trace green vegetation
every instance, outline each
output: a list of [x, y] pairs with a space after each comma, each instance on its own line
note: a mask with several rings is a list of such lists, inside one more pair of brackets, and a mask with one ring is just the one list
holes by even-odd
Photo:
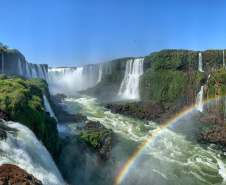
[[90, 121], [86, 123], [85, 127], [84, 127], [86, 131], [84, 133], [82, 132], [79, 133], [80, 137], [84, 140], [85, 140], [88, 145], [97, 150], [98, 150], [100, 157], [101, 157], [105, 159], [109, 159], [110, 155], [110, 151], [112, 147], [116, 141], [114, 133], [113, 133], [112, 129], [107, 129], [99, 122]]
[[46, 93], [48, 94], [48, 86], [45, 80], [39, 79], [35, 79], [24, 81], [22, 79], [14, 77], [9, 79], [6, 75], [0, 75], [0, 110], [7, 114], [8, 117], [13, 121], [20, 122], [26, 126], [34, 132], [38, 139], [42, 141], [50, 153], [55, 157], [57, 156], [58, 152], [58, 145], [59, 141], [57, 128], [57, 124], [55, 119], [50, 117], [45, 111], [43, 99], [43, 94]]
[[147, 101], [154, 103], [162, 102], [163, 103], [169, 105], [180, 102], [184, 97], [184, 93], [195, 94], [199, 89], [201, 84], [203, 84], [205, 80], [205, 74], [203, 73], [197, 72], [198, 62], [198, 52], [194, 51], [182, 50], [164, 50], [160, 52], [153, 53], [144, 60], [146, 66], [151, 66], [151, 68], [147, 69], [140, 79], [140, 85], [139, 83], [141, 99]]
[[213, 74], [211, 78], [210, 77], [209, 88], [209, 97], [212, 98], [217, 97], [221, 97], [226, 95], [226, 70], [221, 69], [216, 72], [218, 73]]

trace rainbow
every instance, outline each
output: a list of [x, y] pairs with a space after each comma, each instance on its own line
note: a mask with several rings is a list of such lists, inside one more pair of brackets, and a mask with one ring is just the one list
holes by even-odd
[[157, 136], [161, 135], [166, 128], [172, 125], [182, 118], [186, 115], [194, 111], [199, 105], [203, 105], [211, 102], [215, 100], [218, 100], [224, 97], [225, 96], [214, 99], [208, 99], [198, 104], [197, 104], [190, 106], [182, 111], [174, 117], [168, 120], [155, 132], [145, 141], [142, 145], [132, 156], [125, 164], [115, 179], [114, 184], [114, 185], [118, 185], [121, 184], [129, 172], [130, 169], [135, 163], [141, 155], [144, 150], [157, 138]]

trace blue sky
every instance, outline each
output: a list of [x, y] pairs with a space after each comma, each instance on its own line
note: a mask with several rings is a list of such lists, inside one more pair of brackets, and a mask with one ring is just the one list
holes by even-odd
[[89, 63], [99, 63], [108, 61], [117, 58], [131, 56], [136, 57], [149, 55], [152, 52], [164, 49], [189, 49], [193, 50], [222, 49], [226, 48], [226, 0], [112, 0], [8, 0], [0, 0], [1, 11], [0, 32], [0, 42], [7, 45], [12, 49], [14, 48], [20, 50], [24, 55], [28, 62], [37, 63], [47, 63], [51, 66], [82, 66]]

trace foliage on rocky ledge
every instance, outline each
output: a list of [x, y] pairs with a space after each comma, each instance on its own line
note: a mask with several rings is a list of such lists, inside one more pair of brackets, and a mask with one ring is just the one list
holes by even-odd
[[25, 81], [19, 78], [10, 78], [5, 75], [0, 75], [0, 111], [4, 112], [8, 116], [10, 120], [22, 123], [34, 132], [38, 139], [42, 141], [50, 153], [55, 157], [56, 157], [58, 153], [59, 141], [57, 128], [57, 124], [55, 119], [50, 117], [45, 111], [44, 105], [43, 94], [46, 93], [48, 94], [48, 85], [45, 80], [39, 79], [34, 79]]
[[81, 138], [85, 140], [89, 145], [98, 150], [99, 153], [101, 158], [105, 159], [109, 159], [110, 155], [111, 148], [113, 147], [116, 141], [116, 137], [112, 129], [108, 129], [103, 126], [100, 122], [90, 121], [88, 121], [85, 125], [84, 130], [85, 128], [86, 132], [80, 132], [80, 134]]

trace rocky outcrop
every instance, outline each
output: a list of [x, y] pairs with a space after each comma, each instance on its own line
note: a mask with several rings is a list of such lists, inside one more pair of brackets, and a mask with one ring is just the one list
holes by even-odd
[[110, 152], [113, 146], [116, 144], [117, 140], [116, 136], [114, 133], [112, 129], [108, 129], [106, 128], [99, 122], [92, 121], [88, 121], [85, 125], [84, 129], [87, 131], [84, 133], [80, 132], [80, 134], [81, 138], [85, 140], [88, 144], [97, 150], [99, 154], [102, 159], [109, 159], [110, 157]]
[[22, 53], [15, 49], [7, 49], [9, 48], [2, 46], [4, 47], [0, 47], [0, 73], [3, 73], [9, 76], [16, 76], [24, 79], [37, 78], [42, 78], [47, 79], [48, 65], [46, 64], [36, 64], [28, 63]]
[[3, 140], [3, 139], [6, 140], [7, 138], [7, 133], [3, 130], [0, 129], [0, 139]]
[[15, 184], [20, 185], [42, 185], [42, 182], [34, 177], [33, 175], [29, 174], [24, 170], [15, 165], [7, 164], [3, 164], [5, 165], [0, 166], [0, 185], [11, 185]]
[[10, 120], [6, 113], [4, 113], [4, 112], [0, 110], [0, 119], [2, 119], [6, 121], [9, 121]]
[[166, 121], [167, 119], [171, 118], [173, 114], [174, 114], [180, 110], [180, 107], [177, 105], [173, 105], [175, 106], [168, 107], [162, 104], [158, 103], [149, 103], [139, 102], [137, 103], [128, 103], [123, 105], [119, 104], [107, 104], [105, 107], [105, 108], [110, 109], [112, 113], [117, 113], [125, 115], [134, 117], [140, 119], [150, 120], [154, 121], [158, 123], [162, 123]]
[[208, 131], [204, 133], [202, 133], [201, 138], [198, 139], [198, 142], [205, 142], [212, 143], [226, 147], [226, 126], [224, 125], [220, 125], [222, 126], [218, 126], [214, 127]]
[[79, 113], [78, 113], [74, 115], [74, 121], [77, 122], [84, 122], [88, 121], [87, 117]]
[[62, 93], [58, 93], [53, 96], [56, 103], [61, 103], [63, 99], [67, 98], [68, 97], [64, 94]]

